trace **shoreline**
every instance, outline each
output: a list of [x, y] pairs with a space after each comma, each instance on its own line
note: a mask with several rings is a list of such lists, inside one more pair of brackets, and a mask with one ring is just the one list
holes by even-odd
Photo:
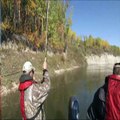
[[63, 69], [54, 70], [54, 72], [56, 75], [60, 75], [67, 71], [71, 71], [75, 69], [80, 68], [80, 66], [74, 66], [69, 68]]
[[[112, 64], [112, 66], [115, 62], [119, 62], [120, 58], [120, 56], [114, 56], [110, 54], [107, 53], [101, 54], [101, 56], [96, 55], [92, 54], [90, 55], [86, 55], [85, 58], [86, 62], [81, 62], [80, 60], [82, 59], [74, 59], [71, 61], [69, 61], [70, 57], [69, 55], [66, 61], [65, 61], [61, 55], [52, 56], [51, 58], [49, 55], [49, 65], [50, 69], [49, 74], [50, 72], [50, 77], [54, 77], [54, 75], [59, 75], [63, 74], [67, 71], [71, 71], [75, 69], [79, 68], [83, 65], [105, 65]], [[9, 67], [4, 67], [3, 70], [7, 71], [4, 73], [6, 73], [12, 70], [15, 71], [16, 69], [20, 69], [25, 60], [31, 59], [31, 63], [32, 61], [36, 68], [36, 72], [38, 76], [40, 73], [40, 77], [42, 77], [42, 71], [37, 72], [42, 66], [43, 59], [40, 59], [44, 57], [44, 54], [39, 52], [40, 53], [35, 54], [23, 53], [17, 53], [12, 51], [10, 52], [9, 50], [9, 55], [7, 52], [7, 56], [4, 52], [2, 54], [3, 58], [2, 58], [4, 62], [2, 63], [5, 64], [7, 66], [11, 66]], [[5, 84], [1, 85], [1, 92], [0, 90], [1, 96], [5, 96], [10, 93], [12, 92], [16, 92], [17, 88], [18, 90], [18, 85], [19, 85], [18, 81], [9, 83], [9, 86], [8, 86]], [[18, 65], [18, 61], [15, 59], [17, 56], [21, 58], [23, 57], [25, 59], [20, 59], [19, 63]], [[17, 79], [20, 74], [14, 77]], [[4, 79], [6, 80], [2, 82], [7, 82], [7, 79]], [[14, 79], [11, 77], [9, 77], [9, 79]], [[9, 65], [9, 61], [13, 61], [10, 63]], [[10, 68], [6, 70], [6, 68]], [[66, 62], [66, 64], [63, 63]]]

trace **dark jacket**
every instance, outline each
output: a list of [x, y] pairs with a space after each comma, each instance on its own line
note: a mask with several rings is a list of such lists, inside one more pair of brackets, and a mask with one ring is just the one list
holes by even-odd
[[105, 118], [105, 111], [106, 107], [105, 109], [106, 99], [107, 90], [108, 82], [108, 77], [106, 77], [105, 82], [105, 84], [97, 90], [94, 96], [93, 102], [92, 102], [87, 111], [87, 119], [92, 120], [104, 120]]
[[[44, 120], [45, 118], [44, 108], [43, 104], [48, 95], [48, 93], [50, 89], [50, 80], [49, 75], [47, 70], [44, 70], [43, 75], [43, 79], [41, 83], [39, 84], [33, 81], [33, 80], [29, 75], [25, 74], [21, 75], [20, 79], [20, 83], [19, 88], [21, 95], [20, 103], [22, 104], [20, 104], [22, 115], [22, 116], [24, 119], [24, 120], [28, 119], [35, 120]], [[24, 98], [24, 103], [23, 101]], [[26, 114], [23, 114], [24, 113]]]

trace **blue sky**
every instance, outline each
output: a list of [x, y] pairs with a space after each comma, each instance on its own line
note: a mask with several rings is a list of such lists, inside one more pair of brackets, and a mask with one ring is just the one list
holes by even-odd
[[71, 27], [74, 32], [79, 36], [87, 36], [91, 35], [94, 37], [99, 37], [103, 39], [103, 40], [107, 40], [111, 45], [115, 45], [120, 46], [120, 1], [112, 0], [76, 0], [71, 0], [70, 3], [70, 9], [72, 9], [72, 25]]

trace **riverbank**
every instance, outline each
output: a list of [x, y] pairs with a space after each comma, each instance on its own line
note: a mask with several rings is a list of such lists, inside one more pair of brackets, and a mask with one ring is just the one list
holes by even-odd
[[115, 56], [111, 54], [105, 53], [104, 53], [100, 55], [96, 55], [92, 54], [85, 57], [86, 59], [87, 64], [90, 65], [112, 65], [117, 62], [120, 62], [120, 56]]
[[[23, 51], [18, 51], [10, 49], [3, 49], [0, 51], [1, 53], [1, 69], [2, 73], [1, 88], [1, 95], [3, 96], [8, 94], [8, 93], [16, 91], [18, 87], [19, 79], [19, 78], [22, 73], [22, 67], [25, 61], [31, 61], [34, 66], [36, 69], [35, 74], [37, 82], [38, 80], [39, 82], [41, 78], [42, 80], [42, 70], [43, 62], [45, 57], [45, 53], [43, 52], [34, 52], [29, 50]], [[86, 63], [82, 61], [81, 56], [74, 55], [74, 52], [69, 52], [69, 54], [61, 53], [63, 54], [56, 54], [50, 53], [48, 52], [47, 60], [49, 73], [51, 77], [55, 75], [59, 75], [64, 73], [66, 71], [70, 71], [75, 69], [79, 67], [83, 64], [85, 64]]]
[[[40, 77], [42, 80], [42, 67], [45, 56], [45, 53], [43, 52], [34, 52], [30, 50], [20, 51], [9, 49], [2, 49], [1, 51], [0, 49], [1, 55], [1, 61], [2, 59], [1, 66], [2, 76], [1, 85], [2, 83], [1, 90], [1, 95], [7, 95], [8, 93], [16, 91], [18, 87], [19, 82], [19, 78], [22, 73], [22, 67], [25, 61], [31, 61], [34, 66], [36, 69], [35, 73], [36, 79], [36, 80], [40, 81]], [[51, 77], [55, 75], [59, 75], [64, 73], [66, 71], [71, 71], [80, 67], [80, 66], [87, 65], [105, 65], [112, 64], [112, 65], [116, 62], [120, 62], [120, 56], [113, 56], [112, 54], [104, 53], [100, 55], [93, 55], [95, 54], [88, 55], [84, 56], [86, 55], [81, 54], [81, 52], [73, 49], [71, 51], [70, 48], [67, 54], [63, 53], [59, 54], [55, 54], [48, 52], [47, 60], [49, 73]]]
[[54, 70], [55, 74], [59, 75], [62, 74], [67, 71], [71, 71], [80, 67], [81, 66], [72, 66], [74, 67], [64, 69]]

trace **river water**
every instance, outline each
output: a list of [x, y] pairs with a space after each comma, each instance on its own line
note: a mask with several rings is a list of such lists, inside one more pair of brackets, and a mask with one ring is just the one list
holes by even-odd
[[[51, 85], [51, 90], [47, 99], [45, 102], [45, 104], [46, 118], [49, 120], [61, 120], [68, 119], [68, 112], [69, 98], [72, 96], [76, 96], [79, 101], [80, 111], [80, 119], [86, 119], [86, 115], [87, 109], [91, 102], [92, 102], [95, 91], [102, 85], [104, 84], [104, 80], [107, 75], [112, 73], [112, 66], [98, 66], [93, 65], [86, 67], [82, 67], [78, 69], [76, 69], [72, 71], [66, 72], [63, 74], [58, 76], [54, 76], [54, 78], [51, 78], [52, 86]], [[12, 93], [3, 98], [2, 99], [2, 119], [9, 119], [13, 120], [16, 119], [21, 119], [21, 117], [19, 105], [19, 93], [17, 90], [16, 93]]]

